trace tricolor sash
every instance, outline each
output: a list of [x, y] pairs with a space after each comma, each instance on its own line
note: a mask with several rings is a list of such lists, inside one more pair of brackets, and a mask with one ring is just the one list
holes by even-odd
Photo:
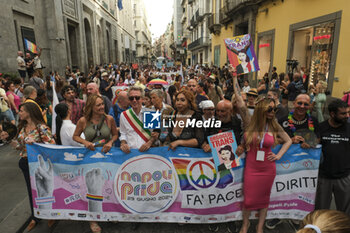
[[131, 126], [140, 137], [146, 142], [151, 138], [151, 133], [148, 129], [144, 129], [143, 126], [143, 124], [134, 113], [131, 108], [127, 110], [122, 113]]

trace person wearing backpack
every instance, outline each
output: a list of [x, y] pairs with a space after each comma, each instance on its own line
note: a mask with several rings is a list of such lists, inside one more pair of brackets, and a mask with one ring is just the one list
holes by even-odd
[[208, 95], [209, 99], [213, 101], [215, 106], [217, 105], [219, 101], [224, 99], [224, 94], [222, 90], [219, 86], [215, 84], [216, 77], [213, 75], [211, 75], [208, 80], [209, 87], [208, 90]]
[[295, 72], [293, 76], [293, 80], [288, 86], [284, 93], [287, 94], [288, 94], [288, 109], [291, 110], [294, 108], [294, 104], [293, 103], [295, 99], [299, 94], [304, 93], [305, 93], [304, 86], [301, 78], [301, 74], [299, 72]]

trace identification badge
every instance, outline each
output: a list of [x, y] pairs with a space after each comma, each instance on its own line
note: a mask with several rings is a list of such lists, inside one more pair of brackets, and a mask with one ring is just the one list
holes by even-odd
[[258, 149], [257, 154], [256, 160], [259, 161], [264, 161], [265, 153], [264, 151], [259, 150]]

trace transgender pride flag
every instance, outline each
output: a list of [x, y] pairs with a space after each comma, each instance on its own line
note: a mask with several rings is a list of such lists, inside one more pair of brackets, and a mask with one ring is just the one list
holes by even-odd
[[25, 46], [27, 50], [33, 53], [38, 53], [37, 48], [37, 46], [35, 44], [28, 40], [24, 38]]

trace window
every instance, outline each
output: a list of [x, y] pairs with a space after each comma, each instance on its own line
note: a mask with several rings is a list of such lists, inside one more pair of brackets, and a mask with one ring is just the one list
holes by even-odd
[[26, 39], [35, 44], [36, 44], [35, 36], [34, 31], [32, 28], [29, 28], [21, 26], [21, 30], [22, 38], [23, 48], [24, 48], [26, 52], [30, 52], [26, 50], [26, 48], [25, 44], [24, 39]]

